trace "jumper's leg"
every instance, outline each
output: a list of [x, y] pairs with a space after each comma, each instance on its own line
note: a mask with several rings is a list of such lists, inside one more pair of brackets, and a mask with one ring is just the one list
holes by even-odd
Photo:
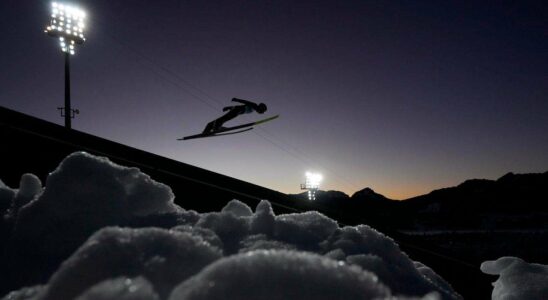
[[216, 121], [218, 120], [214, 120], [214, 121], [208, 123], [205, 128], [203, 132], [205, 134], [212, 132], [215, 128], [216, 130]]

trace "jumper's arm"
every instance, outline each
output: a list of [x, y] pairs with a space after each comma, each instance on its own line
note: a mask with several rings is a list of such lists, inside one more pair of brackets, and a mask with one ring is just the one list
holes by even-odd
[[242, 103], [242, 104], [255, 106], [256, 105], [255, 103], [250, 101], [237, 98], [233, 98], [232, 101], [235, 102]]
[[236, 106], [227, 106], [222, 109], [223, 112], [231, 109], [235, 107]]

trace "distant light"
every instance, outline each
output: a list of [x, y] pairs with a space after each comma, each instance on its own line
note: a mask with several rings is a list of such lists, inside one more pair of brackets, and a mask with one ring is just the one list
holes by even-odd
[[305, 175], [305, 183], [301, 185], [301, 190], [307, 190], [308, 198], [309, 200], [314, 201], [316, 198], [316, 193], [319, 189], [321, 181], [323, 180], [323, 176], [321, 174], [317, 173], [310, 172], [306, 172]]
[[323, 180], [323, 176], [322, 175], [318, 173], [307, 172], [305, 173], [306, 179], [306, 184], [308, 187], [309, 188], [314, 189], [318, 189], [322, 180]]
[[[72, 41], [71, 44], [81, 44], [85, 41], [84, 30], [83, 31], [85, 25], [83, 21], [86, 15], [84, 11], [74, 6], [70, 5], [61, 4], [57, 2], [51, 2], [51, 20], [49, 26], [47, 26], [45, 30], [50, 36], [57, 37], [63, 37], [68, 41]], [[70, 52], [67, 48], [62, 51], [65, 52]]]

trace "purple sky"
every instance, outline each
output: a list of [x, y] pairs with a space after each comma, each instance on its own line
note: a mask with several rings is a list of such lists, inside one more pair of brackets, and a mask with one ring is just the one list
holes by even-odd
[[[184, 162], [284, 192], [297, 193], [307, 170], [324, 173], [323, 189], [341, 190], [349, 194], [367, 186], [391, 198], [401, 199], [457, 184], [468, 178], [496, 178], [508, 172], [542, 172], [548, 170], [548, 9], [545, 1], [497, 1], [492, 3], [456, 1], [135, 1], [91, 0], [78, 2], [88, 11], [87, 41], [72, 58], [72, 104], [82, 112], [73, 122], [73, 128]], [[48, 23], [49, 1], [3, 0], [0, 4], [2, 43], [0, 50], [0, 105], [63, 125], [56, 107], [63, 106], [63, 57], [57, 42], [42, 31]], [[248, 115], [229, 124], [237, 124], [280, 113], [280, 118], [244, 134], [181, 142], [175, 139], [200, 132], [207, 122], [219, 116], [232, 97], [266, 102], [270, 110], [263, 116]]]

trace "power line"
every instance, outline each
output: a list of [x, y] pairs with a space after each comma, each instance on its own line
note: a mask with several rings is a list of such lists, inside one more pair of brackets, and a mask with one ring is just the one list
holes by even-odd
[[[155, 69], [142, 63], [138, 60], [136, 60], [140, 65], [150, 70], [154, 73], [160, 78], [168, 82], [187, 93], [194, 98], [200, 101], [212, 109], [217, 110], [217, 106], [210, 103], [208, 101], [197, 95], [187, 88], [183, 86], [177, 82], [159, 72]], [[157, 64], [153, 60], [130, 47], [125, 45], [119, 41], [113, 36], [107, 33], [107, 36], [117, 43], [119, 47], [130, 51], [131, 53], [139, 58], [144, 60], [150, 64], [156, 66], [166, 73], [172, 76], [175, 74], [168, 69]], [[184, 82], [188, 85], [189, 84], [179, 76], [178, 79]]]
[[[215, 103], [223, 104], [223, 102], [210, 96], [207, 92], [194, 85], [175, 72], [166, 67], [159, 64], [149, 57], [135, 49], [130, 45], [121, 41], [111, 34], [107, 32], [107, 36], [122, 48], [125, 49], [138, 58], [143, 60], [154, 67], [144, 64], [137, 60], [139, 64], [155, 73], [159, 78], [168, 82], [174, 86], [184, 91], [192, 97], [206, 105], [217, 112], [217, 106], [212, 104], [207, 100], [193, 92], [188, 87], [196, 91]], [[354, 189], [359, 190], [360, 188], [342, 176], [309, 158], [302, 150], [284, 141], [280, 137], [277, 138], [271, 133], [263, 128], [259, 127], [257, 128], [265, 134], [254, 131], [255, 134], [279, 149], [305, 164], [313, 164], [319, 166], [329, 174], [334, 175], [334, 179]], [[176, 79], [184, 83], [188, 88], [178, 83]], [[155, 68], [160, 69], [164, 74], [160, 73]], [[286, 146], [292, 149], [293, 150], [288, 150]], [[270, 138], [264, 135], [270, 135]], [[280, 143], [284, 144], [285, 146], [280, 145]], [[175, 78], [175, 80], [168, 76]], [[278, 142], [275, 142], [276, 138]]]

